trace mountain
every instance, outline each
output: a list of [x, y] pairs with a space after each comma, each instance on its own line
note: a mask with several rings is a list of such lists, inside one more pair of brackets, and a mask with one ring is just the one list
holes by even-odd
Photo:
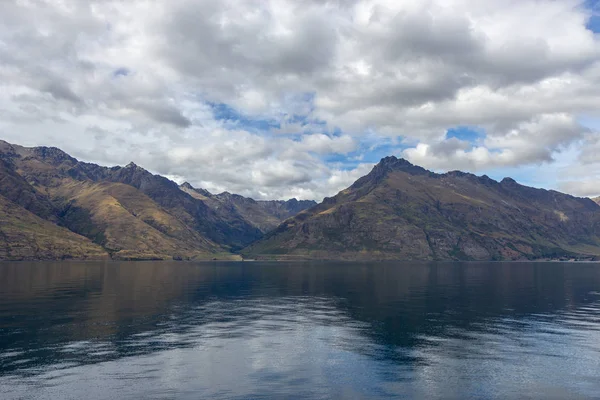
[[[227, 213], [224, 208], [216, 208], [181, 189], [176, 183], [158, 175], [154, 175], [133, 163], [126, 166], [109, 168], [79, 161], [57, 148], [47, 147], [26, 148], [0, 141], [0, 195], [3, 201], [0, 216], [3, 223], [0, 227], [0, 246], [5, 242], [5, 248], [18, 247], [24, 249], [19, 253], [0, 252], [0, 259], [100, 258], [109, 256], [116, 259], [203, 259], [240, 257], [231, 254], [263, 236], [263, 228], [279, 224], [284, 218], [273, 217], [260, 225], [238, 212]], [[19, 229], [28, 235], [14, 235]]]
[[214, 194], [186, 183], [180, 186], [166, 178], [152, 173], [132, 163], [124, 167], [104, 167], [80, 161], [53, 147], [26, 148], [0, 141], [0, 260], [39, 259], [233, 259], [237, 251], [249, 258], [294, 259], [506, 260], [575, 258], [592, 260], [600, 256], [600, 206], [592, 200], [521, 185], [508, 177], [499, 182], [459, 171], [437, 174], [395, 157], [386, 157], [368, 174], [343, 191], [319, 204], [311, 201], [259, 201], [226, 192]]
[[499, 182], [489, 178], [456, 171], [440, 174], [433, 173], [402, 159], [386, 157], [367, 175], [336, 195], [286, 221], [275, 230], [241, 252], [248, 258], [287, 259], [351, 259], [454, 260], [503, 260], [573, 258], [593, 259], [600, 256], [600, 206], [588, 198], [578, 198], [557, 192], [523, 186], [508, 177]]
[[204, 189], [196, 189], [187, 182], [180, 186], [181, 190], [202, 201], [209, 207], [224, 218], [231, 218], [234, 216], [242, 218], [258, 229], [263, 233], [267, 233], [275, 228], [286, 219], [295, 215], [304, 210], [317, 205], [316, 201], [308, 200], [301, 200], [293, 199], [285, 201], [281, 200], [261, 201], [226, 192], [214, 195]]
[[600, 205], [600, 197], [596, 197], [596, 198], [591, 199], [598, 204]]

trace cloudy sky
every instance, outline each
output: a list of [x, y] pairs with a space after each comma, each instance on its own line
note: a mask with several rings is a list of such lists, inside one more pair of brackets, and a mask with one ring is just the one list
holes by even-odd
[[508, 175], [525, 184], [587, 196], [600, 194], [600, 1], [557, 0], [193, 0], [137, 1], [3, 0], [0, 15], [0, 138], [16, 144], [58, 146], [79, 159], [107, 165], [124, 165], [131, 161], [157, 173], [216, 192], [225, 190], [264, 199], [293, 197], [318, 200], [334, 194], [368, 172], [381, 157], [392, 154], [436, 171], [460, 169], [500, 179]]

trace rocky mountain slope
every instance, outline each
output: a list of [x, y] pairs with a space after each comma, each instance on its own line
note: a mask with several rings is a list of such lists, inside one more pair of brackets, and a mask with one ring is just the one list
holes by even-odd
[[600, 205], [600, 197], [595, 197], [597, 198], [592, 198], [593, 201]]
[[247, 257], [277, 259], [380, 259], [444, 260], [502, 260], [574, 258], [592, 259], [600, 256], [600, 206], [588, 198], [578, 198], [557, 192], [523, 186], [508, 177], [499, 182], [484, 176], [480, 177], [457, 171], [439, 175], [394, 157], [386, 157], [370, 173], [336, 195], [286, 221], [282, 225], [241, 252]]
[[[58, 149], [45, 147], [27, 148], [0, 141], [0, 195], [3, 201], [0, 213], [3, 223], [0, 227], [0, 240], [4, 239], [6, 251], [0, 253], [0, 259], [100, 258], [109, 256], [115, 259], [192, 259], [233, 258], [231, 252], [240, 249], [261, 237], [268, 226], [277, 226], [284, 218], [277, 217], [277, 212], [265, 213], [266, 222], [259, 216], [249, 219], [233, 207], [230, 213], [223, 207], [216, 208], [182, 190], [177, 184], [159, 175], [155, 175], [132, 163], [124, 167], [107, 168], [79, 161]], [[26, 236], [7, 235], [8, 228], [21, 225], [23, 232], [31, 232]], [[14, 216], [22, 216], [20, 224], [14, 221]], [[14, 233], [20, 229], [9, 228]]]

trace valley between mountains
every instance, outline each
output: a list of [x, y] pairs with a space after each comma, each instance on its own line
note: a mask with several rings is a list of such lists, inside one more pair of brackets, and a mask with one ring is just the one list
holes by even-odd
[[88, 260], [224, 260], [243, 259], [292, 260], [457, 260], [600, 259], [600, 201], [521, 185], [508, 177], [499, 182], [459, 171], [437, 174], [395, 157], [386, 157], [368, 174], [346, 189], [320, 203], [303, 200], [258, 201], [227, 192], [214, 194], [186, 183], [181, 185], [133, 164], [108, 168], [80, 161], [53, 147], [28, 148], [0, 141], [0, 260], [52, 260], [65, 259]]

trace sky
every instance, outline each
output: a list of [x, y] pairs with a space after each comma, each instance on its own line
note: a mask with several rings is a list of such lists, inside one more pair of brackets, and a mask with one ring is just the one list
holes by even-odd
[[370, 171], [381, 158], [392, 154], [434, 171], [462, 170], [499, 179], [509, 175], [521, 183], [584, 196], [600, 195], [600, 0], [303, 0], [159, 0], [151, 1], [3, 0], [0, 15], [0, 139], [27, 146], [56, 146], [81, 160], [107, 165], [125, 165], [132, 161], [150, 171], [215, 192], [227, 191], [259, 199], [321, 199], [336, 193]]

